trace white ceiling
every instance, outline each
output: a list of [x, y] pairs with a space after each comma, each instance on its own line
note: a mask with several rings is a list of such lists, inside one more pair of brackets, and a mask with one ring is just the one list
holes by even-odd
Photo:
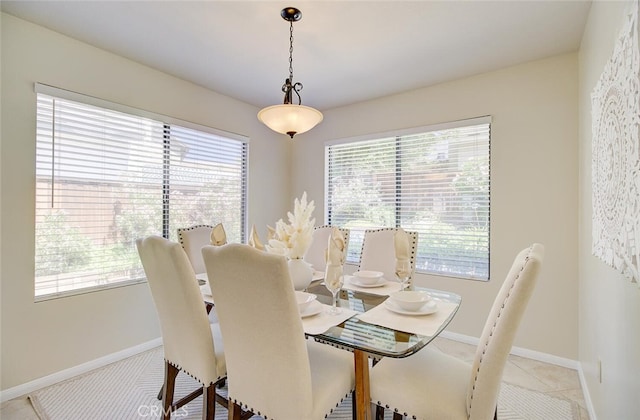
[[13, 1], [1, 0], [2, 11], [49, 28], [69, 36], [259, 107], [282, 102], [281, 86], [288, 74], [289, 24], [280, 17], [280, 9], [293, 5], [302, 11], [303, 19], [294, 24], [294, 80], [303, 83], [302, 103], [323, 110], [434, 84], [578, 49], [591, 1], [322, 1]]

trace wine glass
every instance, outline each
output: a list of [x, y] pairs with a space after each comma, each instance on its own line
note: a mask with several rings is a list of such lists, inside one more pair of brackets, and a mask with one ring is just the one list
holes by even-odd
[[340, 314], [342, 312], [341, 308], [337, 306], [338, 294], [342, 287], [344, 278], [343, 273], [342, 266], [337, 266], [327, 265], [325, 272], [325, 278], [324, 280], [325, 286], [332, 294], [332, 307], [328, 311], [329, 314], [334, 315]]
[[400, 260], [402, 261], [397, 261], [396, 266], [396, 273], [395, 271], [396, 276], [401, 283], [401, 290], [406, 290], [408, 280], [411, 273], [411, 265], [410, 261], [406, 260]]

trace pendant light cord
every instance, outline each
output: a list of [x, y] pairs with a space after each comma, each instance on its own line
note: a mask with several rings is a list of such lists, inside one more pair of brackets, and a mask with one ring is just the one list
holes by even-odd
[[290, 39], [289, 60], [289, 64], [290, 80], [292, 84], [293, 82], [293, 66], [292, 62], [293, 46], [293, 21], [290, 21]]
[[284, 104], [292, 104], [293, 94], [294, 92], [298, 98], [298, 105], [301, 105], [301, 97], [299, 92], [303, 87], [302, 83], [298, 82], [294, 82], [293, 75], [293, 61], [292, 57], [293, 53], [293, 19], [290, 22], [290, 38], [289, 61], [289, 78], [285, 82], [285, 83], [282, 87], [282, 91], [285, 93], [284, 98]]

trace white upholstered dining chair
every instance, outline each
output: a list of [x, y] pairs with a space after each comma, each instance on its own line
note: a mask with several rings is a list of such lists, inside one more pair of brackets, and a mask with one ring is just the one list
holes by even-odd
[[355, 382], [353, 355], [337, 348], [305, 339], [304, 331], [285, 257], [263, 252], [245, 244], [229, 244], [221, 247], [205, 246], [202, 251], [208, 275], [212, 282], [212, 290], [224, 339], [229, 383], [228, 388], [230, 419], [234, 419], [239, 409], [244, 408], [268, 419], [297, 420], [321, 420], [353, 391]]
[[[396, 228], [383, 228], [379, 229], [365, 229], [359, 265], [359, 270], [370, 270], [383, 272], [384, 278], [389, 281], [396, 281], [395, 271], [396, 267], [396, 257], [394, 236], [398, 229]], [[415, 261], [417, 249], [418, 237], [418, 232], [414, 231], [406, 231], [409, 238], [410, 252], [410, 261], [412, 269], [409, 281], [411, 283], [415, 268]]]
[[[200, 274], [207, 272], [202, 259], [201, 247], [211, 244], [211, 236], [215, 226], [202, 224], [184, 228], [178, 228], [177, 233], [178, 239], [192, 266], [195, 273]], [[216, 226], [222, 226], [221, 224]]]
[[454, 357], [428, 347], [405, 359], [383, 359], [372, 369], [370, 378], [371, 400], [378, 406], [377, 419], [385, 408], [394, 409], [394, 420], [406, 415], [413, 419], [488, 420], [497, 416], [497, 402], [504, 367], [520, 322], [535, 285], [544, 255], [544, 247], [540, 244], [534, 244], [517, 255], [495, 300], [487, 319], [478, 345], [473, 363], [469, 364]]
[[[180, 245], [158, 236], [152, 236], [137, 240], [137, 248], [147, 279], [159, 318], [161, 327], [165, 361], [163, 395], [164, 419], [170, 419], [170, 413], [203, 393], [204, 398], [203, 405], [203, 418], [214, 419], [216, 400], [226, 407], [226, 400], [215, 393], [215, 386], [226, 378], [226, 363], [218, 324], [210, 324], [202, 300], [202, 296], [196, 281], [194, 271]], [[181, 370], [201, 383], [202, 387], [178, 401], [173, 403], [175, 378]]]
[[[324, 272], [326, 265], [325, 255], [333, 226], [325, 225], [315, 227], [312, 235], [312, 239], [308, 249], [304, 256], [304, 261], [312, 265], [314, 270]], [[350, 229], [340, 228], [339, 229], [343, 236], [345, 243], [345, 251], [348, 247]]]

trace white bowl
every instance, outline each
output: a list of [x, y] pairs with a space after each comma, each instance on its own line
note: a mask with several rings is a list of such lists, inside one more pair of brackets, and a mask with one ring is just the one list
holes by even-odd
[[300, 291], [295, 291], [296, 300], [298, 305], [299, 311], [302, 312], [307, 309], [310, 304], [315, 300], [316, 300], [317, 296], [314, 294], [309, 293]]
[[383, 276], [383, 272], [375, 271], [363, 270], [361, 271], [357, 271], [353, 274], [356, 278], [359, 283], [366, 285], [372, 285], [378, 283]]
[[427, 292], [421, 291], [401, 291], [390, 294], [389, 298], [402, 309], [406, 311], [417, 311], [426, 303], [431, 300], [430, 296]]

